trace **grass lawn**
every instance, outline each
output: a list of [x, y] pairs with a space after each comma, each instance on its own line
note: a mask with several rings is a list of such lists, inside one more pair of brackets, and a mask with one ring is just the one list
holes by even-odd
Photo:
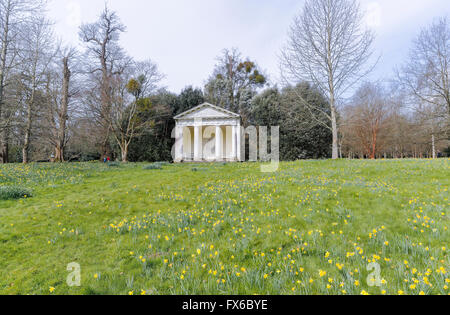
[[[22, 199], [0, 200], [0, 294], [299, 294], [449, 294], [450, 278], [450, 159], [435, 160], [353, 161], [309, 161], [282, 163], [278, 172], [269, 174], [260, 172], [260, 164], [252, 163], [237, 164], [163, 165], [162, 169], [144, 169], [145, 164], [111, 165], [94, 163], [53, 165], [49, 164], [15, 165], [0, 166], [0, 186], [21, 187], [29, 190], [32, 195]], [[81, 265], [81, 287], [69, 287], [66, 282], [68, 264], [73, 262]], [[367, 267], [371, 263], [379, 263], [381, 287], [368, 285], [376, 278], [376, 264]]]

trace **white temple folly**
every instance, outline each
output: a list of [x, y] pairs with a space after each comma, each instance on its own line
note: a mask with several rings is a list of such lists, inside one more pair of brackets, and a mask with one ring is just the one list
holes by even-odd
[[241, 119], [240, 115], [214, 105], [205, 103], [174, 117], [176, 123], [175, 136], [176, 140], [174, 156], [174, 162], [206, 162], [225, 161], [233, 162], [242, 161], [241, 144]]

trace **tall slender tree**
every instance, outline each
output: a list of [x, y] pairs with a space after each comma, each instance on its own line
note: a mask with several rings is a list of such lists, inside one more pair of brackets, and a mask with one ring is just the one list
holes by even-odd
[[27, 40], [24, 48], [21, 70], [26, 95], [24, 104], [25, 106], [25, 114], [23, 128], [24, 137], [22, 151], [22, 160], [24, 164], [29, 163], [29, 153], [32, 139], [33, 121], [35, 117], [35, 113], [42, 104], [41, 87], [45, 84], [48, 71], [56, 52], [53, 40], [53, 33], [50, 26], [51, 24], [46, 18], [38, 16], [34, 18], [32, 22], [27, 28]]
[[77, 66], [78, 56], [75, 48], [66, 47], [68, 48], [60, 48], [57, 56], [56, 61], [48, 75], [48, 81], [46, 87], [47, 105], [45, 117], [48, 121], [48, 127], [44, 133], [50, 144], [54, 150], [54, 162], [65, 162], [65, 151], [68, 141], [68, 131], [69, 117], [73, 112], [71, 106], [73, 98], [77, 93], [77, 88], [74, 87], [73, 81], [74, 73], [77, 74], [78, 70]]
[[14, 71], [19, 66], [18, 57], [20, 44], [24, 42], [26, 35], [27, 26], [32, 23], [31, 18], [35, 16], [39, 9], [45, 7], [46, 1], [42, 0], [0, 0], [0, 161], [3, 163], [8, 163], [9, 147], [9, 136], [13, 112], [6, 100], [6, 92], [8, 82]]
[[423, 29], [413, 43], [407, 63], [398, 72], [398, 82], [404, 89], [409, 96], [409, 103], [420, 117], [419, 118], [422, 122], [423, 130], [429, 130], [428, 140], [431, 145], [433, 158], [437, 157], [436, 143], [442, 140], [448, 140], [450, 137], [450, 21], [446, 16], [435, 20], [429, 27]]
[[303, 10], [295, 19], [290, 29], [288, 43], [281, 56], [282, 75], [287, 82], [299, 82], [303, 81], [310, 82], [316, 87], [327, 97], [330, 107], [330, 113], [327, 113], [303, 100], [303, 105], [308, 107], [311, 113], [321, 116], [326, 115], [331, 123], [331, 130], [333, 135], [332, 158], [336, 160], [339, 156], [338, 104], [340, 100], [349, 89], [364, 76], [369, 73], [373, 66], [366, 67], [372, 55], [371, 47], [374, 40], [374, 34], [364, 27], [363, 14], [359, 4], [356, 0], [306, 0]]
[[97, 22], [89, 24], [84, 24], [80, 27], [79, 36], [82, 42], [85, 44], [88, 63], [86, 67], [92, 83], [96, 86], [98, 102], [94, 100], [91, 104], [92, 110], [100, 127], [99, 132], [101, 136], [101, 151], [102, 157], [111, 156], [112, 153], [110, 140], [111, 130], [111, 119], [113, 84], [115, 75], [120, 75], [129, 64], [131, 59], [126, 55], [119, 44], [120, 35], [127, 29], [121, 22], [116, 12], [110, 10], [106, 5]]

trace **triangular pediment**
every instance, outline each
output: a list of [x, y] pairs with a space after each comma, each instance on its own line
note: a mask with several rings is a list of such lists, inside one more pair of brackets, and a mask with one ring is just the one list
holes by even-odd
[[208, 103], [204, 103], [175, 117], [176, 120], [183, 119], [195, 119], [226, 118], [238, 118], [241, 117], [237, 114], [227, 110], [214, 105]]

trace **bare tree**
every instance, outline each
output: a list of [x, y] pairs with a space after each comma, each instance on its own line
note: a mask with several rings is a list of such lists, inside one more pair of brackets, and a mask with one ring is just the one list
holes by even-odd
[[137, 100], [130, 103], [127, 100], [127, 87], [126, 80], [116, 75], [116, 81], [114, 87], [112, 107], [110, 123], [112, 132], [112, 134], [120, 148], [121, 152], [121, 158], [122, 162], [128, 162], [128, 149], [132, 140], [141, 127], [146, 123], [138, 120], [137, 115], [138, 105]]
[[25, 102], [25, 119], [23, 128], [24, 130], [24, 141], [22, 151], [22, 159], [24, 164], [29, 163], [29, 148], [30, 150], [34, 114], [38, 107], [42, 105], [42, 98], [40, 88], [46, 81], [46, 77], [53, 58], [56, 52], [53, 41], [53, 35], [49, 21], [42, 17], [35, 17], [33, 21], [27, 26], [27, 40], [25, 45], [21, 62], [22, 66], [21, 74], [23, 79], [23, 83], [26, 88], [25, 91], [27, 94]]
[[266, 77], [255, 62], [243, 58], [240, 52], [235, 47], [231, 50], [225, 49], [220, 57], [217, 58], [218, 63], [216, 65], [212, 75], [209, 79], [205, 87], [205, 96], [207, 100], [227, 109], [233, 111], [240, 113], [243, 119], [245, 125], [246, 123], [250, 100], [255, 95], [258, 88], [263, 88], [267, 81]]
[[371, 159], [375, 159], [380, 151], [384, 143], [388, 121], [390, 104], [389, 99], [382, 86], [378, 84], [366, 83], [359, 88], [355, 94], [352, 101], [352, 105], [348, 106], [345, 111], [345, 125], [344, 129], [347, 135], [346, 139], [353, 141], [358, 151], [364, 153], [364, 155]]
[[289, 41], [281, 56], [282, 75], [289, 82], [293, 81], [298, 82], [305, 81], [310, 82], [319, 89], [327, 96], [331, 110], [329, 114], [303, 101], [301, 102], [309, 108], [311, 113], [320, 116], [324, 115], [330, 120], [333, 137], [332, 155], [333, 159], [337, 159], [339, 155], [338, 146], [338, 112], [337, 105], [339, 101], [350, 88], [373, 69], [373, 65], [369, 67], [365, 67], [372, 55], [371, 47], [374, 40], [374, 33], [364, 28], [363, 15], [359, 4], [354, 0], [307, 0], [301, 13], [295, 19], [289, 33]]
[[101, 151], [103, 157], [111, 155], [110, 135], [111, 131], [111, 123], [112, 97], [114, 76], [120, 75], [129, 64], [131, 60], [125, 54], [119, 44], [120, 34], [126, 31], [126, 29], [115, 12], [110, 11], [106, 6], [98, 21], [90, 24], [85, 24], [80, 27], [79, 38], [85, 43], [88, 60], [87, 71], [90, 76], [91, 82], [95, 81], [98, 89], [99, 100], [99, 104], [95, 101], [91, 100], [91, 105], [93, 112], [100, 127], [99, 133], [101, 134]]
[[414, 133], [417, 137], [416, 142], [420, 142], [431, 149], [431, 158], [437, 158], [439, 147], [443, 144], [447, 143], [450, 139], [450, 116], [445, 112], [444, 107], [437, 107], [437, 106], [425, 103], [426, 104], [419, 105], [414, 112], [414, 120], [417, 125], [416, 130]]
[[[117, 143], [121, 150], [121, 156], [122, 162], [128, 162], [128, 149], [132, 140], [146, 128], [150, 128], [151, 122], [140, 118], [138, 114], [140, 107], [150, 105], [147, 96], [156, 90], [158, 84], [164, 76], [159, 73], [157, 65], [148, 60], [144, 62], [137, 62], [131, 66], [121, 75], [115, 75], [113, 87], [113, 98], [110, 123], [113, 135]], [[134, 100], [130, 100], [130, 96], [134, 96]]]
[[398, 81], [400, 84], [410, 96], [409, 102], [418, 115], [423, 129], [431, 131], [428, 138], [431, 144], [433, 158], [437, 157], [436, 143], [441, 140], [449, 140], [450, 108], [450, 23], [448, 17], [444, 17], [435, 20], [429, 27], [423, 29], [413, 43], [407, 63], [397, 72]]
[[410, 57], [405, 65], [401, 69], [398, 74], [400, 83], [415, 97], [421, 101], [440, 107], [445, 106], [448, 114], [450, 114], [450, 23], [447, 17], [436, 20], [430, 27], [422, 29], [419, 36], [415, 39], [410, 53]]
[[18, 66], [18, 56], [20, 43], [26, 35], [26, 25], [30, 23], [30, 19], [37, 11], [45, 6], [46, 1], [40, 0], [0, 0], [0, 141], [0, 158], [2, 163], [8, 163], [8, 149], [10, 126], [13, 115], [13, 111], [8, 104], [5, 97], [6, 89], [14, 68]]
[[152, 61], [153, 60], [148, 59], [148, 60], [134, 62], [131, 66], [133, 69], [133, 78], [138, 82], [139, 86], [139, 94], [137, 98], [144, 97], [148, 97], [151, 93], [155, 92], [158, 88], [159, 83], [165, 78], [165, 75], [160, 73], [157, 64]]
[[49, 143], [54, 149], [54, 161], [61, 162], [65, 162], [65, 149], [69, 140], [68, 131], [69, 116], [71, 113], [71, 106], [73, 96], [76, 96], [78, 89], [74, 87], [72, 83], [73, 79], [73, 74], [78, 72], [78, 57], [76, 48], [60, 48], [53, 69], [50, 70], [48, 76], [48, 82], [46, 86], [47, 105], [45, 117], [49, 123], [45, 123], [46, 129], [43, 133]]
[[66, 144], [66, 125], [68, 118], [69, 97], [69, 93], [71, 73], [69, 65], [70, 54], [63, 56], [63, 79], [62, 90], [61, 105], [58, 111], [59, 126], [56, 139], [57, 139], [55, 149], [55, 160], [63, 162], [64, 160], [64, 151]]

